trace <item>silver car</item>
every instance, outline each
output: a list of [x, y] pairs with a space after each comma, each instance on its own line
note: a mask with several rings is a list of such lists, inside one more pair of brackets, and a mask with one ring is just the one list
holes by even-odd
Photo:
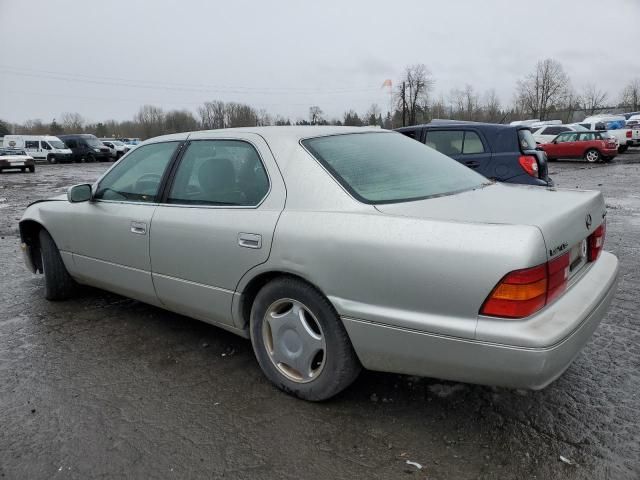
[[606, 209], [600, 192], [552, 189], [494, 183], [438, 152], [400, 134], [377, 129], [330, 127], [264, 127], [182, 133], [147, 140], [107, 171], [94, 185], [74, 185], [65, 196], [30, 204], [19, 225], [26, 262], [32, 272], [44, 273], [46, 299], [59, 300], [73, 296], [78, 283], [95, 286], [216, 325], [250, 339], [258, 362], [267, 377], [282, 390], [308, 400], [325, 400], [349, 386], [362, 368], [508, 387], [541, 389], [562, 374], [599, 325], [615, 291], [619, 266], [615, 256], [603, 251]]

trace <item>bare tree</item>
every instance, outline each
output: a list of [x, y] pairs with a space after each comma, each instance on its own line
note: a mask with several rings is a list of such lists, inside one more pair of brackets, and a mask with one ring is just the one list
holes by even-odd
[[569, 89], [569, 78], [562, 66], [558, 61], [551, 59], [545, 59], [537, 63], [535, 71], [526, 76], [524, 79], [519, 81], [517, 87], [517, 93], [519, 101], [526, 111], [534, 117], [544, 120], [547, 116], [552, 107], [556, 107], [564, 102]]
[[206, 102], [198, 108], [198, 113], [200, 117], [201, 127], [206, 130], [211, 129], [218, 129], [225, 128], [226, 117], [224, 101], [211, 101], [210, 102]]
[[84, 118], [80, 114], [73, 112], [63, 112], [60, 117], [60, 123], [62, 127], [66, 133], [71, 133], [82, 132], [85, 122]]
[[164, 113], [162, 108], [151, 105], [143, 105], [133, 119], [140, 124], [143, 134], [141, 135], [145, 138], [148, 138], [162, 134], [164, 127]]
[[484, 95], [483, 103], [482, 107], [484, 115], [484, 119], [489, 122], [498, 122], [502, 119], [503, 115], [501, 111], [501, 107], [500, 102], [494, 89], [489, 89]]
[[625, 87], [622, 93], [622, 102], [623, 106], [629, 108], [634, 111], [640, 110], [640, 79], [634, 79]]
[[425, 121], [428, 108], [429, 96], [435, 83], [429, 70], [424, 64], [417, 64], [406, 67], [404, 75], [399, 84], [396, 96], [398, 108], [402, 110], [403, 116], [403, 125], [415, 125], [420, 120]]
[[260, 126], [268, 126], [273, 125], [274, 122], [272, 116], [265, 110], [267, 109], [260, 109], [257, 113], [257, 125]]
[[164, 119], [164, 129], [163, 133], [176, 133], [196, 130], [198, 128], [198, 124], [192, 113], [187, 110], [174, 110], [166, 113]]
[[309, 109], [309, 118], [311, 125], [317, 125], [323, 123], [323, 119], [322, 115], [325, 114], [319, 106], [311, 106]]
[[583, 110], [588, 115], [593, 115], [598, 110], [606, 106], [607, 93], [604, 91], [597, 88], [595, 84], [589, 83], [584, 86], [581, 95], [579, 99]]
[[255, 110], [249, 105], [232, 102], [228, 102], [225, 107], [227, 121], [225, 126], [230, 127], [256, 126], [258, 122], [258, 116]]

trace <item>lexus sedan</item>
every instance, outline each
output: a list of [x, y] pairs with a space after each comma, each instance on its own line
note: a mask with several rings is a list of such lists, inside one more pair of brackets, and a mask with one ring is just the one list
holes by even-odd
[[72, 186], [65, 195], [29, 205], [19, 225], [26, 263], [32, 272], [44, 274], [46, 299], [61, 300], [73, 296], [79, 283], [101, 288], [216, 325], [250, 339], [258, 362], [267, 377], [282, 390], [308, 400], [324, 400], [336, 394], [353, 382], [361, 368], [516, 388], [541, 389], [562, 374], [594, 332], [606, 312], [617, 284], [618, 260], [603, 250], [606, 208], [600, 192], [555, 189], [495, 183], [437, 151], [396, 132], [365, 128], [327, 127], [261, 127], [184, 133], [155, 138], [142, 143], [93, 183]]

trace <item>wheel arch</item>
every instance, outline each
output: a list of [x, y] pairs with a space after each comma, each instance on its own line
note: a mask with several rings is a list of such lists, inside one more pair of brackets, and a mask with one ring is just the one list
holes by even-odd
[[335, 310], [335, 306], [329, 297], [313, 282], [298, 273], [279, 269], [275, 269], [258, 272], [249, 279], [243, 278], [240, 283], [245, 286], [238, 292], [236, 306], [234, 309], [237, 314], [233, 316], [237, 319], [237, 326], [244, 330], [248, 329], [250, 319], [251, 309], [258, 292], [268, 283], [277, 278], [286, 277], [293, 278], [309, 285], [326, 298]]
[[22, 244], [24, 244], [23, 248], [28, 261], [33, 265], [34, 273], [43, 273], [42, 262], [40, 253], [40, 245], [39, 234], [41, 230], [46, 230], [46, 228], [38, 221], [31, 219], [26, 219], [19, 222], [19, 231]]

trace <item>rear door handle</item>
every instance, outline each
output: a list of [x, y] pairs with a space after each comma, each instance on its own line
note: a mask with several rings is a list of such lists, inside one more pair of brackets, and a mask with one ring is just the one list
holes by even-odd
[[141, 235], [145, 235], [147, 231], [147, 226], [145, 222], [132, 221], [131, 223], [130, 230], [132, 233]]
[[468, 161], [464, 162], [466, 166], [471, 168], [475, 168], [479, 166], [479, 162], [477, 161]]
[[261, 235], [257, 234], [247, 233], [238, 233], [238, 245], [242, 247], [256, 249], [260, 249], [262, 245], [262, 239]]

